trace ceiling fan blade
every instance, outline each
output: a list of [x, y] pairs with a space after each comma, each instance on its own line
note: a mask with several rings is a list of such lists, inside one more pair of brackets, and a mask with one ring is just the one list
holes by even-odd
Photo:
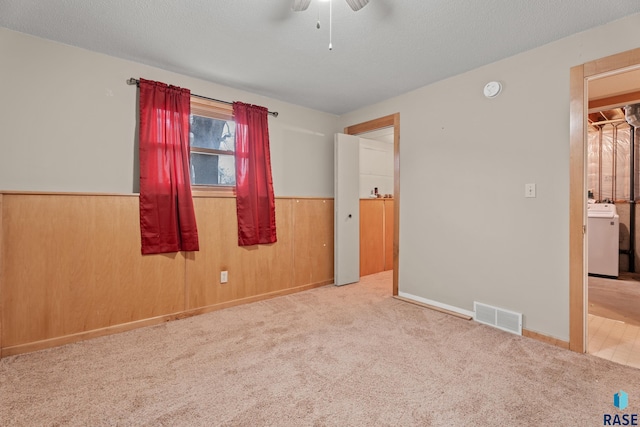
[[346, 1], [353, 11], [357, 11], [361, 9], [369, 3], [369, 0], [346, 0]]
[[309, 7], [311, 0], [293, 0], [292, 9], [295, 12], [304, 11]]

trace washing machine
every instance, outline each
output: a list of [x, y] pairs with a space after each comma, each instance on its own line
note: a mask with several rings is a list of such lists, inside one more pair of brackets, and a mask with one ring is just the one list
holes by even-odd
[[613, 277], [617, 278], [619, 274], [619, 218], [615, 204], [605, 203], [591, 203], [587, 205], [588, 262], [588, 274], [595, 275]]

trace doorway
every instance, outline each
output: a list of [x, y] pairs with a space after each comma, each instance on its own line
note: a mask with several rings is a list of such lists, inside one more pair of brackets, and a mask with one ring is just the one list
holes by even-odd
[[[640, 275], [636, 273], [637, 247], [638, 237], [636, 230], [636, 203], [638, 191], [638, 133], [626, 120], [626, 108], [614, 99], [616, 90], [640, 91], [640, 69], [588, 81], [587, 152], [587, 192], [588, 196], [587, 213], [587, 303], [586, 350], [589, 354], [624, 365], [640, 367], [640, 340], [637, 336], [640, 332]], [[628, 103], [636, 104], [637, 100], [628, 99]]]
[[[588, 314], [587, 247], [585, 240], [587, 219], [586, 156], [587, 115], [589, 111], [589, 82], [640, 68], [640, 49], [635, 49], [630, 51], [586, 63], [571, 69], [570, 90], [571, 99], [570, 108], [570, 181], [569, 266], [569, 313], [570, 317], [569, 338], [569, 346], [571, 350], [583, 353], [587, 351]], [[608, 98], [608, 106], [635, 103], [640, 99], [640, 92], [624, 92]]]
[[393, 168], [394, 172], [393, 195], [394, 202], [393, 207], [393, 287], [392, 295], [398, 296], [398, 279], [399, 257], [399, 224], [400, 202], [400, 163], [399, 159], [400, 149], [400, 113], [396, 113], [390, 115], [350, 126], [344, 128], [344, 133], [348, 135], [358, 135], [387, 128], [393, 128]]

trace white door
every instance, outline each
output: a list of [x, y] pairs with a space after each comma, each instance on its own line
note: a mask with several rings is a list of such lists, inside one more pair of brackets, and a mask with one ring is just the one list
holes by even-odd
[[359, 137], [345, 134], [336, 134], [334, 141], [334, 161], [335, 165], [334, 180], [334, 207], [335, 211], [334, 224], [334, 276], [335, 284], [339, 286], [359, 281], [359, 232]]

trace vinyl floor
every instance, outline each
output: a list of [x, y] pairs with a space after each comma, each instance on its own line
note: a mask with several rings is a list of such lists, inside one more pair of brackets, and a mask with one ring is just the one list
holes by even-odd
[[640, 276], [636, 274], [622, 273], [618, 280], [593, 277], [589, 277], [589, 304], [588, 327], [588, 353], [624, 365], [640, 368], [640, 280]]

